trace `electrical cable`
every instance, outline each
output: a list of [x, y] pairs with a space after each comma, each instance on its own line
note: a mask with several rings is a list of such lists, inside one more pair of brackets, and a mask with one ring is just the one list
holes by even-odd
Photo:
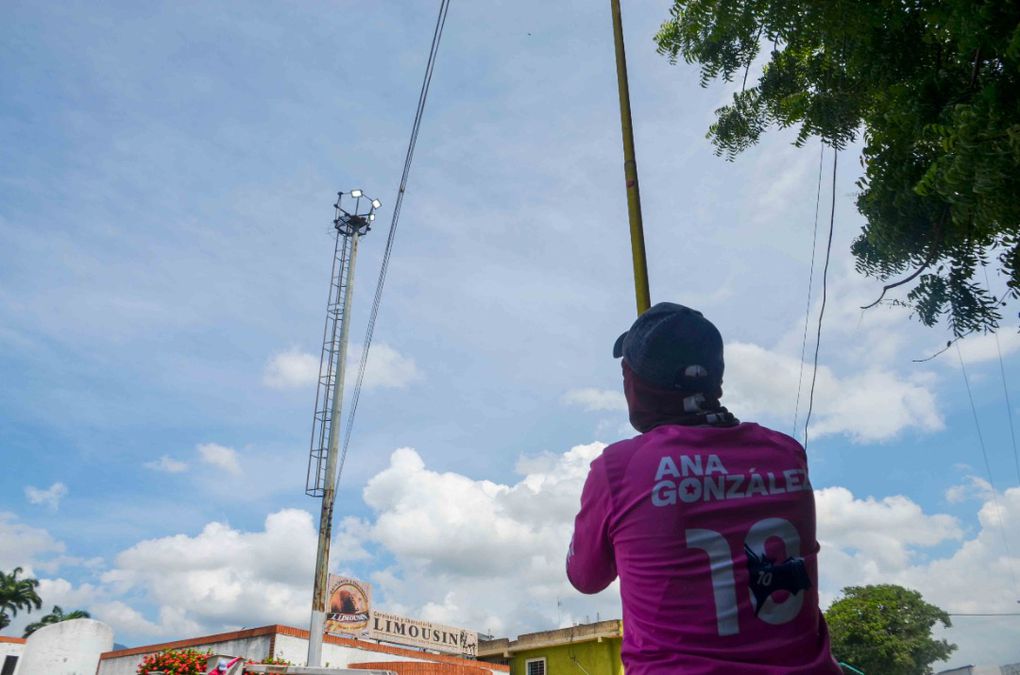
[[795, 415], [793, 425], [793, 434], [796, 434], [798, 424], [799, 410], [803, 380], [804, 362], [806, 351], [808, 329], [810, 321], [810, 309], [812, 294], [817, 243], [818, 225], [823, 168], [825, 142], [820, 142], [820, 151], [814, 219], [814, 225], [809, 276], [802, 343], [795, 409]]
[[817, 330], [808, 407], [806, 415], [804, 430], [804, 449], [807, 450], [809, 426], [813, 410], [820, 347], [820, 342], [823, 320], [827, 299], [827, 279], [830, 262], [834, 230], [834, 219], [836, 200], [836, 184], [839, 149], [833, 147], [833, 162], [831, 194], [830, 220], [827, 246], [822, 278], [822, 299], [817, 324]]
[[965, 613], [947, 612], [948, 616], [965, 617], [988, 617], [1011, 616], [1020, 616], [1020, 612], [999, 612], [977, 613]]
[[400, 214], [425, 107], [449, 8], [449, 0], [441, 0], [438, 15], [413, 123], [398, 191], [394, 207], [372, 306], [362, 350], [356, 382], [351, 395], [350, 410], [348, 414], [344, 440], [338, 466], [335, 486], [339, 485], [348, 451], [370, 351], [375, 325], [378, 314]]
[[1004, 549], [1007, 559], [1007, 568], [1012, 579], [1014, 592], [1020, 602], [1020, 589], [1018, 589], [1017, 580], [1012, 567], [1012, 555], [1009, 548], [1002, 517], [1002, 512], [994, 482], [986, 448], [980, 426], [975, 404], [961, 351], [957, 342], [956, 349], [969, 401], [988, 478], [989, 485], [992, 491], [992, 496]]
[[[1017, 444], [1011, 405], [1008, 389], [1000, 341], [996, 331], [994, 336], [999, 364], [1001, 379], [1003, 387], [1013, 453], [1018, 485], [1020, 485], [1020, 454], [1018, 454]], [[991, 293], [990, 283], [986, 266], [983, 265], [983, 269], [986, 283], [986, 287]]]

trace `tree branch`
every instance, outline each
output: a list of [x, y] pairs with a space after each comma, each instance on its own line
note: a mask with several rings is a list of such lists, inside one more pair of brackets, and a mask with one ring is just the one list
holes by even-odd
[[916, 278], [930, 266], [936, 256], [934, 252], [920, 267], [907, 277], [899, 281], [884, 286], [880, 295], [875, 301], [867, 305], [861, 307], [861, 309], [866, 310], [875, 306], [881, 302], [888, 291], [908, 283]]
[[920, 359], [912, 359], [912, 362], [917, 363], [921, 363], [930, 361], [934, 359], [946, 351], [956, 342], [963, 338], [961, 336], [947, 342], [945, 347], [941, 349], [937, 352], [928, 357]]
[[[741, 89], [741, 93], [745, 92], [746, 87], [746, 83], [749, 72], [753, 59], [754, 58], [749, 58], [746, 65]], [[758, 31], [754, 39], [754, 44], [758, 44], [762, 33], [764, 28], [764, 22], [759, 27]]]
[[975, 84], [978, 74], [980, 66], [981, 60], [981, 49], [979, 46], [975, 51], [972, 72], [970, 81], [969, 88], [973, 88]]
[[879, 297], [873, 302], [860, 308], [864, 310], [872, 308], [881, 302], [888, 291], [903, 285], [915, 279], [931, 265], [937, 258], [940, 251], [936, 243], [940, 241], [943, 230], [950, 213], [947, 206], [943, 211], [941, 218], [935, 224], [932, 248], [927, 258], [920, 267], [907, 277], [899, 281], [884, 286]]

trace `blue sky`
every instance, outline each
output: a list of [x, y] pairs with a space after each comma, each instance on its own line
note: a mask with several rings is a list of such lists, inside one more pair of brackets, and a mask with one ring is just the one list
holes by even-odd
[[[432, 3], [164, 4], [7, 2], [0, 11], [0, 450], [0, 569], [22, 563], [44, 580], [45, 602], [88, 607], [133, 645], [231, 626], [304, 621], [316, 503], [302, 493], [315, 387], [307, 355], [318, 354], [330, 262], [332, 203], [336, 191], [359, 187], [385, 202], [378, 224], [388, 223], [436, 11]], [[610, 346], [634, 315], [609, 9], [589, 2], [453, 4], [405, 202], [351, 453], [338, 502], [338, 568], [373, 579], [378, 601], [395, 611], [511, 634], [619, 611], [612, 589], [592, 600], [575, 595], [561, 578], [561, 556], [585, 465], [603, 444], [629, 434]], [[880, 285], [855, 275], [848, 248], [863, 222], [853, 207], [856, 150], [841, 154], [833, 258], [810, 456], [819, 505], [823, 599], [852, 583], [904, 582], [951, 611], [1014, 611], [1020, 567], [1020, 496], [994, 340], [987, 336], [962, 343], [990, 461], [995, 492], [979, 481], [987, 478], [955, 352], [915, 365], [946, 341], [943, 329], [923, 329], [890, 307], [860, 313]], [[727, 340], [727, 401], [735, 414], [792, 432], [818, 171], [818, 146], [794, 149], [790, 132], [776, 132], [731, 164], [715, 157], [704, 133], [732, 86], [699, 87], [695, 68], [668, 64], [651, 42], [668, 2], [628, 5], [625, 15], [652, 296], [698, 307], [717, 323]], [[1020, 660], [1017, 618], [959, 618], [947, 635], [961, 646], [952, 663]], [[386, 232], [379, 226], [363, 241], [353, 339], [360, 344]], [[1000, 337], [1008, 383], [1018, 382], [1017, 337], [1010, 324]]]

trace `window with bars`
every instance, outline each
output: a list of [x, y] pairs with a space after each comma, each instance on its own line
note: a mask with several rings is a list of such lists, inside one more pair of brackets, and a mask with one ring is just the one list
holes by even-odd
[[525, 675], [547, 675], [546, 664], [546, 658], [539, 658], [537, 659], [530, 659], [525, 661]]

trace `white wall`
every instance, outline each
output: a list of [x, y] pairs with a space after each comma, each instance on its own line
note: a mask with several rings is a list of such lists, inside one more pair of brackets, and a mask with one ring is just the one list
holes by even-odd
[[[347, 668], [353, 663], [406, 661], [429, 661], [429, 658], [419, 658], [360, 649], [323, 642], [322, 651], [322, 665], [337, 668]], [[295, 664], [306, 664], [308, 646], [307, 639], [290, 636], [277, 635], [275, 656], [285, 659]], [[507, 675], [506, 671], [490, 670], [495, 675]], [[476, 662], [478, 667], [486, 668], [489, 664], [482, 662]]]
[[[346, 668], [352, 663], [402, 661], [429, 661], [429, 659], [398, 655], [332, 644], [324, 642], [322, 656], [323, 664], [336, 668]], [[269, 656], [270, 635], [203, 644], [194, 648], [204, 651], [209, 650], [216, 654], [238, 656], [258, 660]], [[273, 656], [287, 660], [296, 665], [305, 665], [307, 656], [307, 639], [277, 633]], [[150, 652], [120, 657], [113, 655], [101, 661], [95, 675], [135, 675], [144, 657]], [[506, 671], [490, 670], [495, 675], [506, 675]], [[485, 668], [488, 664], [477, 662], [478, 667]], [[59, 675], [53, 672], [44, 675]]]
[[284, 659], [294, 664], [302, 665], [306, 664], [308, 647], [307, 640], [291, 636], [279, 635], [276, 636], [275, 649], [275, 657]]
[[15, 675], [19, 674], [21, 663], [20, 663], [22, 654], [23, 656], [24, 647], [24, 643], [16, 643], [0, 642], [0, 666], [1, 668], [5, 660], [6, 656], [11, 655], [19, 657], [19, 661], [14, 670]]
[[109, 651], [113, 644], [113, 631], [108, 625], [91, 619], [75, 619], [54, 624], [39, 629], [28, 638], [18, 670], [18, 675], [95, 675], [101, 652]]
[[[242, 656], [247, 659], [260, 660], [268, 655], [271, 636], [267, 635], [258, 636], [199, 645], [193, 648], [203, 651], [210, 651], [215, 654], [234, 656]], [[151, 652], [135, 654], [129, 656], [104, 658], [100, 663], [98, 671], [94, 671], [96, 675], [135, 675], [138, 667], [147, 655], [160, 650], [155, 650]]]
[[[347, 668], [352, 663], [380, 661], [426, 661], [427, 659], [408, 657], [379, 652], [358, 649], [324, 642], [322, 646], [322, 665], [335, 668]], [[297, 664], [305, 664], [307, 659], [308, 643], [306, 639], [290, 636], [278, 635], [276, 642], [276, 656]]]

